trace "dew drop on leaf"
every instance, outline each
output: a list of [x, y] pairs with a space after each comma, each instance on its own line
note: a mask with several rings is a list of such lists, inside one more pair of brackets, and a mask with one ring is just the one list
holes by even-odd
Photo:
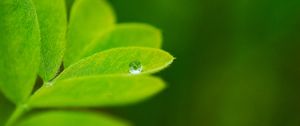
[[129, 66], [129, 72], [132, 74], [137, 74], [141, 73], [143, 69], [142, 65], [140, 61], [134, 61], [130, 63]]
[[45, 87], [50, 87], [54, 84], [51, 82], [46, 82], [45, 85]]

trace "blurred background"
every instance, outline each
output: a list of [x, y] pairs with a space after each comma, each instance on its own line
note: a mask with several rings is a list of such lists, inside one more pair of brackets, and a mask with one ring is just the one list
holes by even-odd
[[110, 0], [116, 11], [119, 22], [146, 22], [162, 29], [164, 36], [164, 49], [172, 53], [177, 58], [173, 65], [159, 74], [168, 82], [168, 88], [157, 96], [145, 102], [131, 106], [112, 109], [113, 113], [132, 122], [138, 126], [300, 126], [300, 0], [295, 0]]

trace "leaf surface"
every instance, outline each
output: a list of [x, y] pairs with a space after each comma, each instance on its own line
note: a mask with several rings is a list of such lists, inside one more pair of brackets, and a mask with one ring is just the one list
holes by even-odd
[[64, 64], [66, 67], [79, 60], [81, 58], [78, 56], [82, 55], [83, 51], [82, 50], [97, 38], [106, 32], [110, 31], [114, 27], [115, 23], [115, 18], [114, 13], [110, 5], [104, 0], [76, 0], [73, 5], [71, 11], [70, 17], [69, 26], [67, 37], [67, 46], [65, 55], [64, 60]]
[[100, 75], [128, 75], [133, 75], [129, 71], [131, 63], [136, 61], [140, 62], [142, 66], [142, 70], [141, 74], [147, 74], [156, 72], [161, 70], [171, 64], [174, 58], [168, 53], [162, 50], [158, 49], [151, 48], [135, 47], [126, 47], [122, 48], [116, 48], [101, 52], [86, 58], [76, 63], [65, 70], [61, 74], [57, 79], [59, 80], [69, 78], [79, 77], [83, 76]]
[[115, 29], [100, 37], [95, 41], [91, 44], [89, 46], [85, 52], [84, 57], [86, 57], [94, 54], [101, 51], [113, 48], [120, 47], [136, 46], [137, 47], [145, 47], [160, 48], [161, 46], [162, 40], [162, 36], [160, 30], [154, 27], [147, 24], [135, 23], [126, 23], [122, 24], [118, 24], [115, 28]]
[[129, 104], [138, 102], [147, 98], [155, 94], [164, 89], [165, 85], [163, 81], [158, 78], [145, 76], [133, 76], [129, 77], [123, 76], [92, 76], [86, 77], [76, 78], [58, 81], [51, 86], [47, 87], [47, 86], [42, 87], [39, 91], [34, 94], [29, 103], [29, 106], [42, 108], [47, 107], [83, 107], [116, 106]]
[[62, 111], [50, 111], [46, 112], [35, 114], [23, 120], [15, 126], [129, 126], [129, 124], [123, 121], [116, 119], [104, 114], [98, 114], [87, 112], [82, 112]]
[[38, 72], [40, 57], [40, 35], [36, 11], [33, 4], [31, 0], [0, 0], [0, 52], [0, 87], [5, 96], [15, 103], [20, 103], [27, 99], [32, 90]]
[[39, 75], [43, 78], [44, 81], [48, 81], [53, 78], [58, 71], [59, 68], [62, 62], [62, 59], [65, 47], [65, 35], [66, 31], [67, 21], [65, 2], [61, 0], [34, 0], [35, 5], [37, 12], [39, 23], [41, 35], [41, 62], [39, 71]]

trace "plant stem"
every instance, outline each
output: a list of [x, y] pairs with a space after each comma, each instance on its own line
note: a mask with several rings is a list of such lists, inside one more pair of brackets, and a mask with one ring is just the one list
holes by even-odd
[[27, 111], [28, 111], [28, 106], [25, 104], [21, 105], [18, 105], [10, 117], [5, 126], [12, 126], [18, 119], [20, 117]]

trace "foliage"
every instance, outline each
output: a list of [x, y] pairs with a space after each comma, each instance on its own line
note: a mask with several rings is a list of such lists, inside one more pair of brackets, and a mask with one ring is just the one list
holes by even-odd
[[[174, 58], [168, 53], [159, 49], [161, 46], [161, 32], [156, 28], [147, 24], [135, 23], [127, 23], [117, 24], [112, 7], [104, 0], [75, 0], [69, 15], [66, 8], [72, 4], [59, 0], [1, 0], [0, 3], [0, 72], [2, 73], [0, 77], [0, 88], [5, 97], [17, 106], [6, 123], [4, 118], [0, 124], [23, 126], [48, 125], [55, 125], [59, 126], [68, 125], [91, 125], [124, 126], [129, 124], [104, 114], [96, 114], [87, 112], [59, 111], [40, 112], [29, 116], [23, 115], [36, 108], [92, 107], [117, 106], [130, 104], [142, 101], [150, 97], [164, 89], [165, 85], [161, 79], [149, 75], [159, 71], [171, 64]], [[132, 74], [130, 70], [130, 64], [137, 61], [141, 64], [141, 70], [139, 74]], [[1, 111], [11, 107], [12, 106], [6, 99], [1, 97]], [[43, 85], [35, 91], [33, 88], [39, 75], [42, 79]], [[0, 113], [0, 117], [6, 117], [9, 112], [8, 110]], [[61, 73], [61, 66], [65, 66]]]

